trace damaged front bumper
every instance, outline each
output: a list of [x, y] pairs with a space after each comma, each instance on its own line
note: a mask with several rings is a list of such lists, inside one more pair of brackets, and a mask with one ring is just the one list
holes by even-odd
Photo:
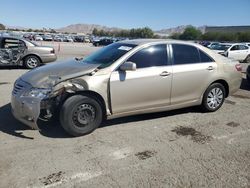
[[[36, 93], [36, 95], [41, 97], [38, 97], [30, 96], [31, 91], [35, 89], [29, 84], [20, 79], [18, 80], [17, 80], [15, 84], [12, 92], [11, 103], [12, 113], [16, 119], [27, 125], [33, 129], [39, 129], [37, 122], [41, 114], [41, 112], [45, 110], [45, 111], [50, 112], [52, 104], [53, 103], [51, 99], [45, 99], [38, 94], [40, 93]], [[34, 91], [31, 95], [35, 95]], [[49, 117], [49, 115], [46, 116]]]
[[13, 95], [12, 94], [11, 103], [12, 113], [16, 119], [32, 128], [33, 129], [39, 129], [38, 124], [37, 126], [37, 121], [39, 117], [40, 113], [40, 107], [41, 99], [34, 98], [28, 97], [20, 97]]

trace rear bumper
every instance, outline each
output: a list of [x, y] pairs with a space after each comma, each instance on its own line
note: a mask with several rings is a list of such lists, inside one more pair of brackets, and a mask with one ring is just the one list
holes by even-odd
[[45, 55], [40, 55], [40, 57], [42, 61], [42, 63], [47, 63], [51, 62], [56, 61], [57, 57], [57, 55], [55, 54], [47, 54]]
[[239, 76], [234, 78], [231, 82], [231, 84], [229, 86], [229, 95], [231, 95], [238, 91], [241, 85], [242, 80], [242, 76], [240, 72], [239, 75]]

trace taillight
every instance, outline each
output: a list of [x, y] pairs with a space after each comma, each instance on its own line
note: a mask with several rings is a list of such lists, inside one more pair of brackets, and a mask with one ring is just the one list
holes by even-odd
[[241, 64], [236, 64], [235, 66], [236, 70], [241, 72], [242, 71], [242, 67]]

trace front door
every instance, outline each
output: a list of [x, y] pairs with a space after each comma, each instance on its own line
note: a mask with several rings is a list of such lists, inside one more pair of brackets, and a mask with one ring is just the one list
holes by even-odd
[[135, 71], [125, 71], [127, 72], [117, 70], [112, 72], [110, 80], [110, 91], [112, 111], [114, 114], [145, 109], [160, 107], [166, 106], [170, 104], [170, 100], [172, 77], [172, 66], [168, 64], [168, 59], [167, 52], [165, 44], [156, 45], [150, 46], [138, 51], [127, 60], [136, 64], [137, 68]]

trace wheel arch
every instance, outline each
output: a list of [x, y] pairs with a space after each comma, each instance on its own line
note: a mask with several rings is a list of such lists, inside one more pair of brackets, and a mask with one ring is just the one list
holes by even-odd
[[63, 103], [69, 98], [75, 95], [80, 95], [87, 96], [94, 99], [100, 104], [103, 111], [103, 116], [105, 119], [107, 115], [106, 111], [107, 112], [105, 101], [103, 97], [98, 93], [94, 91], [90, 90], [83, 90], [81, 91], [77, 91], [73, 93], [70, 93], [63, 101]]
[[217, 80], [216, 80], [209, 85], [209, 86], [215, 83], [219, 83], [223, 85], [225, 89], [226, 92], [225, 97], [226, 99], [229, 95], [229, 84], [227, 83], [228, 82], [223, 79], [219, 79]]
[[29, 56], [36, 56], [40, 61], [40, 63], [43, 63], [41, 57], [39, 55], [35, 54], [31, 53], [33, 54], [26, 54], [26, 55], [22, 57], [22, 61], [26, 60], [24, 59], [27, 58]]

